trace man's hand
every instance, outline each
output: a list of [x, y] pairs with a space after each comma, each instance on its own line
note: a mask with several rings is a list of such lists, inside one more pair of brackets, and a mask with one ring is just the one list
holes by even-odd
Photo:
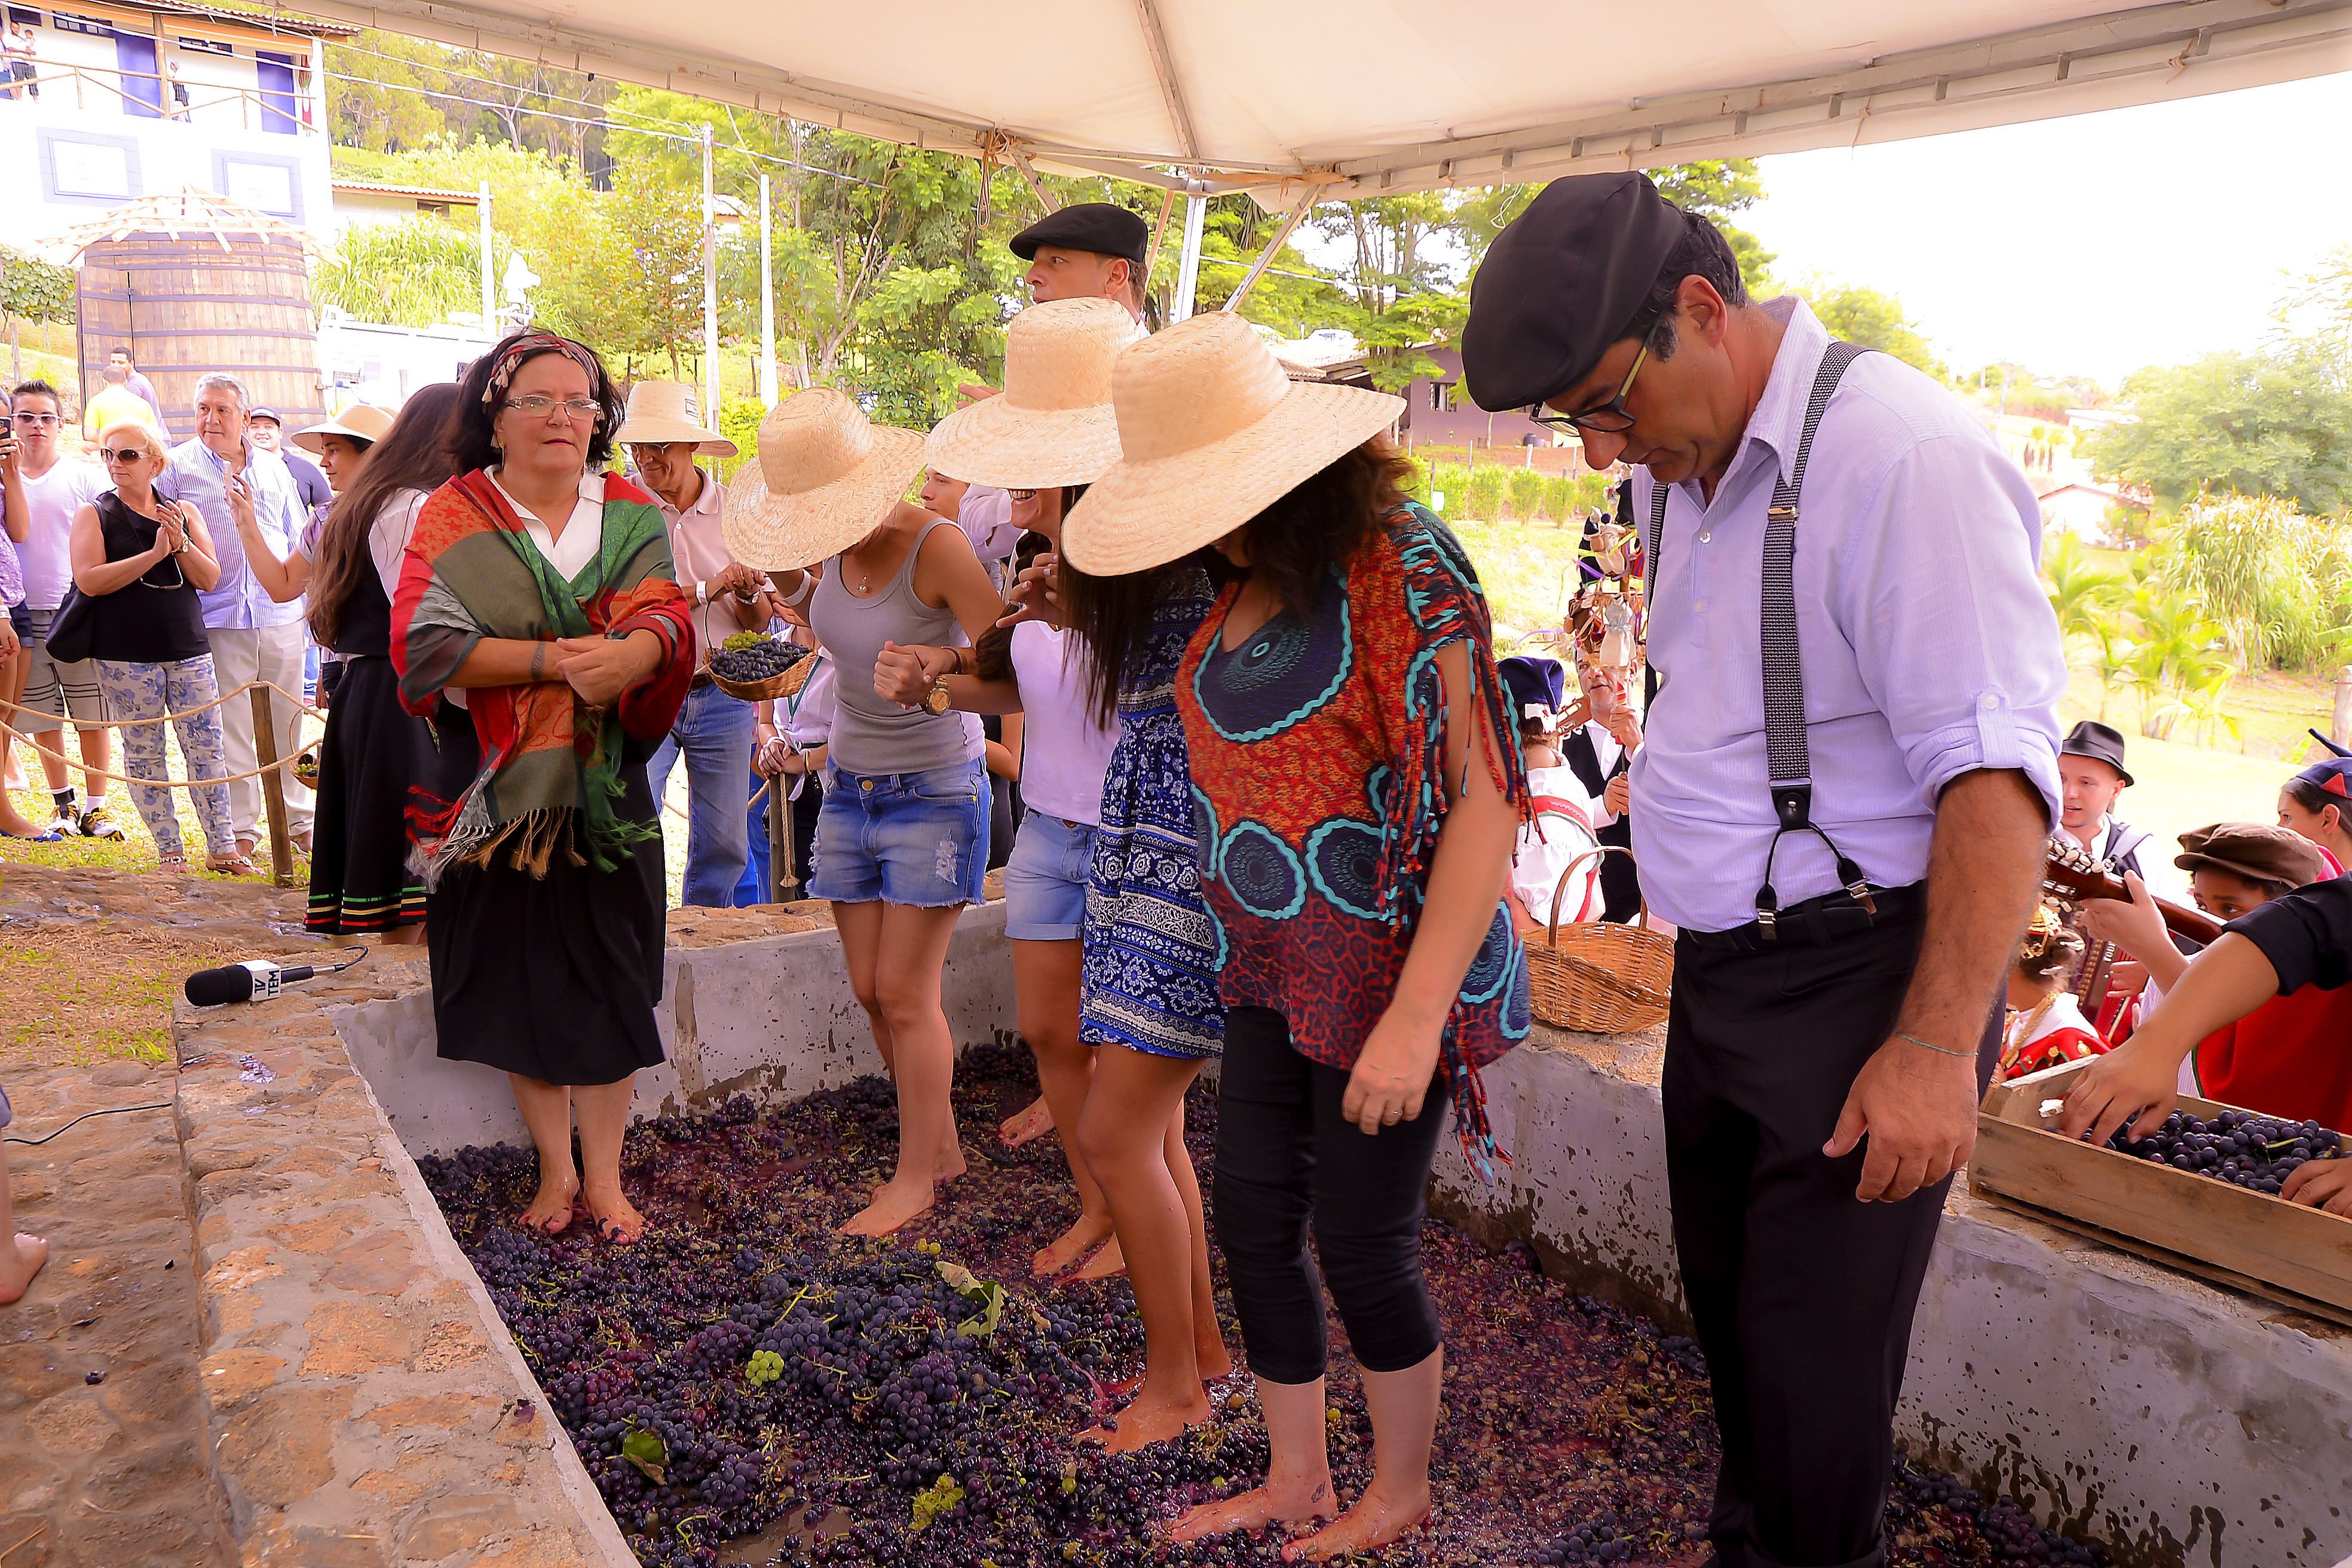
[[2179, 1060], [2147, 1047], [2145, 1035], [2137, 1034], [2124, 1045], [2095, 1058], [2074, 1080], [2067, 1095], [2057, 1130], [2068, 1138], [2082, 1139], [2087, 1131], [2092, 1142], [2105, 1145], [2118, 1129], [2129, 1124], [2131, 1138], [2137, 1139], [2159, 1127], [2177, 1105]]
[[[1824, 1153], [1833, 1159], [1844, 1157], [1867, 1136], [1869, 1145], [1856, 1194], [1860, 1201], [1898, 1202], [1942, 1180], [1968, 1160], [1975, 1142], [1977, 1116], [1975, 1053], [1957, 1058], [1928, 1050], [1897, 1036], [1880, 1047], [1856, 1077]], [[1960, 1048], [1970, 1042], [1955, 1040], [1949, 1048]]]
[[1604, 728], [1628, 752], [1638, 751], [1643, 743], [1643, 734], [1638, 719], [1630, 709], [1620, 704], [1601, 721]]
[[768, 584], [765, 574], [740, 563], [730, 562], [716, 575], [706, 582], [706, 594], [714, 599], [722, 593], [730, 593], [747, 600]]
[[1630, 808], [1630, 774], [1620, 773], [1611, 779], [1605, 786], [1602, 802], [1603, 809], [1615, 816], [1623, 816]]
[[2335, 1214], [2352, 1216], [2352, 1157], [2309, 1161], [2297, 1168], [2284, 1180], [2279, 1195], [2287, 1200], [2317, 1207]]

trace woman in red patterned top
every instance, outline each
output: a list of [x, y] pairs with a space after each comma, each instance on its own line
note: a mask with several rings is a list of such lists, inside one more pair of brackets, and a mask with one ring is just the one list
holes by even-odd
[[1332, 1512], [1324, 1392], [1326, 1308], [1306, 1243], [1310, 1219], [1325, 1275], [1362, 1373], [1375, 1436], [1374, 1479], [1346, 1516], [1288, 1545], [1285, 1557], [1319, 1560], [1391, 1542], [1423, 1519], [1444, 1353], [1419, 1260], [1423, 1197], [1448, 1096], [1477, 1163], [1491, 1155], [1475, 1074], [1529, 1031], [1524, 956], [1500, 896], [1527, 792], [1515, 731], [1494, 662], [1486, 605], [1465, 555], [1444, 525], [1399, 492], [1406, 468], [1381, 435], [1402, 402], [1349, 387], [1290, 383], [1245, 322], [1223, 312], [1196, 317], [1125, 351], [1112, 380], [1124, 457], [1067, 518], [1065, 552], [1095, 574], [1135, 572], [1213, 542], [1232, 577], [1187, 652], [1175, 683], [1189, 748], [1205, 900], [1217, 927], [1227, 1021], [1216, 1160], [1215, 1223], [1273, 1449], [1265, 1484], [1179, 1521], [1175, 1538], [1320, 1520]]

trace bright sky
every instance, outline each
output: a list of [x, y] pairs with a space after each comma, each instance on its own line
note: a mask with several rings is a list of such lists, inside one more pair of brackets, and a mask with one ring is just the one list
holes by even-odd
[[1761, 239], [1783, 279], [1816, 272], [1891, 291], [1955, 371], [2007, 359], [2050, 375], [2089, 374], [2111, 387], [2141, 365], [2185, 361], [2212, 350], [2257, 347], [2273, 329], [2270, 314], [2293, 276], [2309, 272], [2332, 247], [2352, 242], [2352, 201], [2345, 200], [2345, 168], [2352, 163], [2352, 76], [2338, 76], [2084, 116], [1864, 147], [1780, 155], [1759, 160], [1767, 199], [1736, 219]]

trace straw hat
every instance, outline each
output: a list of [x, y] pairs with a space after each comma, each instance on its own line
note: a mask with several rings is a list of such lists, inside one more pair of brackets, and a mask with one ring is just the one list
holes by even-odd
[[857, 403], [838, 389], [820, 386], [795, 394], [769, 411], [760, 427], [758, 460], [743, 465], [730, 484], [722, 512], [722, 538], [732, 558], [763, 572], [800, 567], [838, 553], [872, 531], [893, 504], [902, 498], [923, 466], [921, 433], [872, 424]]
[[1063, 554], [1082, 571], [1099, 575], [1125, 574], [1165, 563], [1229, 533], [1303, 481], [1389, 426], [1405, 407], [1402, 398], [1349, 386], [1290, 381], [1251, 324], [1228, 311], [1200, 314], [1133, 345], [1118, 358], [1111, 379], [1123, 457], [1079, 500], [1064, 522]]
[[618, 444], [696, 442], [698, 456], [732, 458], [738, 454], [738, 444], [700, 425], [693, 389], [685, 383], [646, 379], [635, 384], [629, 392], [624, 419], [612, 438]]
[[315, 453], [324, 452], [324, 437], [335, 436], [372, 445], [381, 440], [390, 432], [394, 416], [386, 410], [362, 403], [353, 405], [326, 423], [304, 428], [289, 437], [293, 442], [306, 450]]
[[932, 430], [926, 446], [927, 463], [936, 472], [985, 486], [1042, 488], [1091, 482], [1119, 458], [1120, 447], [1110, 388], [1112, 361], [1135, 338], [1135, 321], [1126, 307], [1105, 297], [1043, 301], [1019, 312], [1007, 326], [1004, 391], [950, 415]]

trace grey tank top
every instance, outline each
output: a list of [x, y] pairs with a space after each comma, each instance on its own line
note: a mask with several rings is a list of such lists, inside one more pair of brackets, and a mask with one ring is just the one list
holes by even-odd
[[831, 733], [829, 761], [843, 772], [860, 775], [908, 774], [970, 763], [982, 753], [982, 726], [978, 716], [956, 711], [936, 716], [919, 708], [905, 710], [877, 693], [872, 675], [885, 642], [940, 647], [964, 646], [967, 640], [951, 610], [923, 605], [911, 581], [922, 544], [934, 528], [956, 526], [941, 518], [926, 525], [889, 584], [869, 597], [858, 597], [846, 588], [839, 555], [828, 560], [809, 607], [812, 628], [837, 668], [836, 713]]

